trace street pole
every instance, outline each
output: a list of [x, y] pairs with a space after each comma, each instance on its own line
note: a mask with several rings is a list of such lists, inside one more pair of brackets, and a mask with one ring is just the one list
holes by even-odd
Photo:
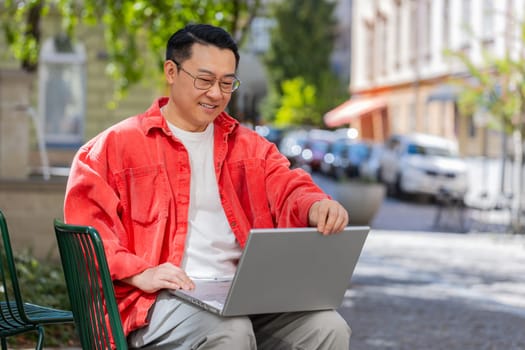
[[521, 130], [514, 130], [513, 135], [513, 140], [515, 152], [514, 165], [513, 188], [516, 195], [514, 198], [513, 209], [513, 214], [512, 227], [513, 233], [520, 233], [521, 229], [521, 222], [522, 202], [521, 198], [522, 178], [523, 156], [523, 142], [521, 132]]
[[501, 158], [500, 180], [500, 193], [504, 198], [505, 194], [505, 188], [506, 166], [508, 153], [507, 150], [507, 138], [506, 131], [503, 127], [503, 129], [501, 137], [501, 154], [502, 160]]

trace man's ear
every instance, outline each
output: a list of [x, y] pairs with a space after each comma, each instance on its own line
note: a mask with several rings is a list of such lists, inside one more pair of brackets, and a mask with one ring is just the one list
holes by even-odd
[[166, 60], [164, 63], [164, 71], [165, 77], [167, 82], [171, 84], [174, 80], [178, 73], [177, 66], [174, 62], [170, 60]]

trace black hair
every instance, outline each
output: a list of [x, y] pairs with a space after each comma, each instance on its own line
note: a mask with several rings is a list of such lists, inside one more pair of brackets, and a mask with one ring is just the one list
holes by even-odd
[[222, 28], [206, 24], [189, 24], [176, 32], [170, 37], [167, 43], [166, 54], [166, 60], [173, 60], [180, 64], [192, 56], [192, 48], [193, 44], [198, 43], [205, 45], [212, 45], [222, 49], [228, 49], [232, 51], [235, 56], [237, 69], [240, 58], [237, 45], [229, 33]]

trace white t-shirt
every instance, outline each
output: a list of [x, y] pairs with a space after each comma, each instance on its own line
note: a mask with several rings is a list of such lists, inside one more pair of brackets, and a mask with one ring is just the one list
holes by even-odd
[[191, 172], [189, 217], [189, 224], [182, 267], [191, 278], [212, 278], [233, 277], [236, 267], [242, 251], [231, 229], [221, 204], [214, 167], [213, 134], [214, 128], [212, 122], [204, 132], [189, 132], [178, 128], [168, 122], [169, 127], [176, 137], [180, 139], [189, 153]]

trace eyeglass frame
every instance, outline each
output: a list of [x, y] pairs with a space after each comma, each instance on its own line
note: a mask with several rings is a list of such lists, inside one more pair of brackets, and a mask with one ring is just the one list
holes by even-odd
[[[182, 67], [182, 65], [173, 59], [168, 59], [177, 65], [176, 66], [184, 72], [189, 76], [194, 79], [194, 87], [199, 90], [206, 91], [212, 88], [218, 80], [220, 90], [224, 93], [231, 94], [239, 89], [241, 82], [236, 76], [233, 76], [233, 80], [231, 83], [227, 83], [218, 79], [216, 76], [212, 79], [207, 79], [197, 76], [195, 76], [191, 73]], [[204, 81], [211, 86], [206, 88], [202, 88], [197, 86], [197, 80]], [[233, 90], [229, 91], [225, 91], [223, 88], [222, 83], [231, 84]]]

